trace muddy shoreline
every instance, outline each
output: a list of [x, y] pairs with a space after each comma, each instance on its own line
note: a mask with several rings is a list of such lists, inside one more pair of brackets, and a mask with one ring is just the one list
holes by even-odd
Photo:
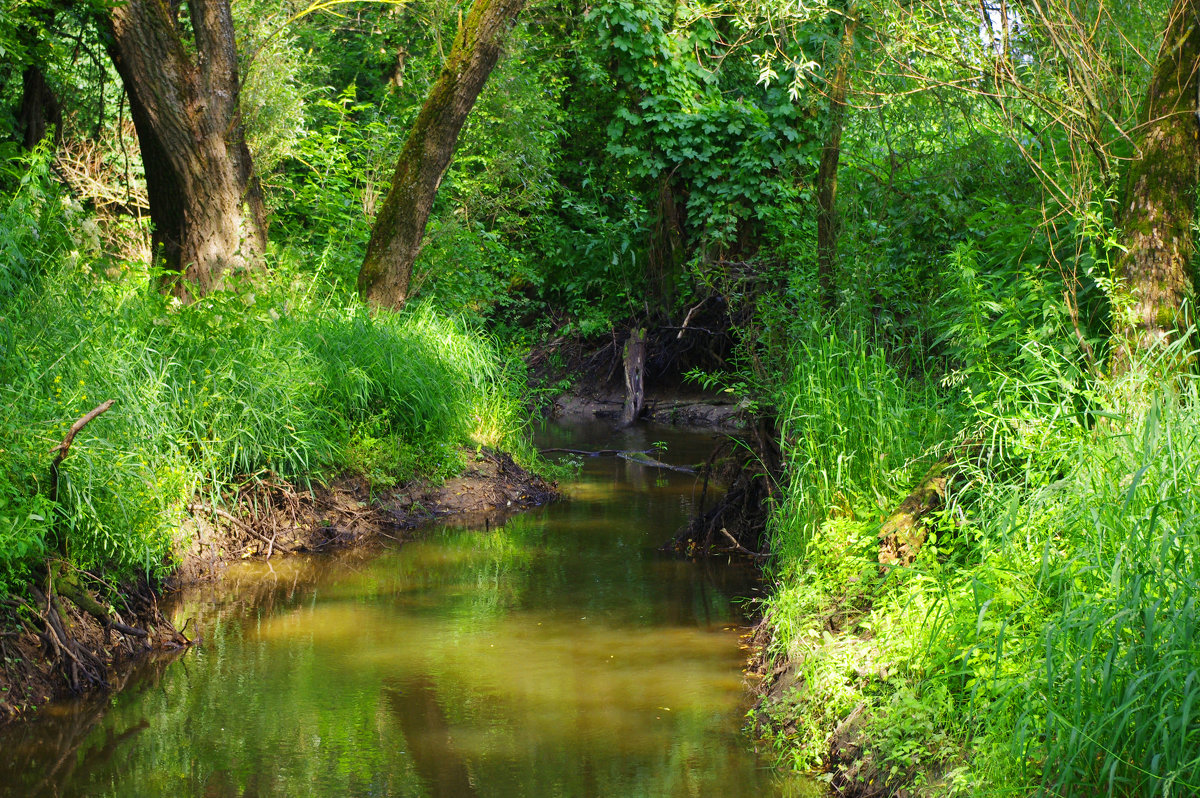
[[35, 717], [40, 709], [58, 698], [117, 689], [128, 666], [150, 653], [180, 650], [192, 644], [186, 625], [177, 631], [158, 609], [158, 600], [165, 594], [215, 577], [232, 562], [335, 550], [383, 539], [408, 540], [419, 527], [445, 520], [501, 522], [506, 515], [559, 498], [555, 485], [517, 465], [509, 454], [484, 448], [463, 453], [467, 464], [461, 474], [440, 484], [420, 479], [383, 491], [374, 490], [364, 478], [346, 477], [305, 490], [281, 481], [259, 480], [219, 508], [199, 502], [189, 505], [178, 552], [179, 564], [163, 585], [129, 584], [116, 591], [121, 605], [104, 624], [86, 606], [92, 597], [86, 590], [73, 601], [63, 589], [48, 590], [55, 580], [49, 576], [33, 592], [32, 600], [10, 600], [0, 604], [0, 725]]

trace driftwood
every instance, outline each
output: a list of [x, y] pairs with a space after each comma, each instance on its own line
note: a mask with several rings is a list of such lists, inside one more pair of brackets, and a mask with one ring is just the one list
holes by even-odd
[[751, 550], [742, 545], [739, 541], [730, 534], [726, 528], [722, 527], [720, 531], [732, 544], [732, 548], [727, 551], [734, 551], [758, 559], [766, 559], [770, 557], [769, 553], [757, 552]]
[[617, 450], [613, 449], [591, 450], [585, 450], [555, 447], [538, 450], [540, 454], [555, 453], [565, 453], [591, 457], [599, 457], [603, 456], [616, 457], [635, 463], [651, 467], [691, 474], [698, 473], [698, 469], [691, 466], [681, 466], [669, 464], [655, 459], [648, 456], [654, 449], [640, 450]]
[[587, 450], [553, 447], [538, 450], [540, 454], [557, 453], [566, 453], [589, 457], [612, 456], [619, 456], [627, 454], [649, 454], [654, 449], [640, 450], [617, 450], [613, 449]]
[[666, 463], [649, 457], [643, 454], [631, 452], [624, 452], [616, 454], [619, 458], [648, 467], [658, 468], [682, 473], [697, 474], [697, 469], [690, 466], [679, 466]]

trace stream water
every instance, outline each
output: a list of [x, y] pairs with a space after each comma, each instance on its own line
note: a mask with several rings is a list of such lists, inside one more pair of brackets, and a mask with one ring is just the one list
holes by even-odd
[[[147, 663], [129, 675], [124, 689], [105, 699], [55, 705], [40, 720], [0, 733], [0, 795], [6, 796], [718, 796], [816, 796], [811, 783], [778, 775], [756, 756], [741, 729], [747, 707], [738, 626], [745, 622], [737, 600], [755, 591], [754, 573], [735, 562], [688, 563], [656, 552], [695, 507], [700, 489], [694, 477], [613, 458], [585, 458], [580, 475], [564, 487], [568, 499], [479, 529], [437, 528], [411, 543], [238, 565], [215, 584], [189, 590], [175, 599], [171, 613], [204, 643], [178, 658]], [[608, 426], [544, 431], [542, 445], [640, 450], [665, 441], [664, 462], [701, 463], [712, 449], [712, 435], [639, 427], [616, 436]]]

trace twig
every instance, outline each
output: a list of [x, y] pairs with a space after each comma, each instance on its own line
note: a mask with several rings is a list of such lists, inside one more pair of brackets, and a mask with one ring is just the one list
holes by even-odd
[[68, 453], [75, 437], [83, 428], [97, 417], [110, 409], [115, 402], [115, 399], [109, 399], [96, 407], [74, 423], [61, 443], [50, 450], [50, 453], [57, 453], [50, 467], [50, 495], [53, 502], [58, 503], [59, 466]]
[[[222, 518], [226, 520], [240, 530], [256, 538], [262, 542], [269, 545], [273, 542], [255, 530], [250, 526], [226, 511], [220, 508], [200, 503], [188, 504], [188, 509], [193, 512], [207, 512]], [[280, 545], [280, 550], [289, 551], [284, 546]]]
[[770, 556], [767, 554], [753, 551], [746, 548], [731, 535], [726, 528], [722, 527], [719, 531], [723, 534], [733, 543], [733, 549], [740, 552], [755, 558], [765, 559]]
[[708, 298], [706, 297], [688, 311], [680, 327], [676, 339], [682, 339], [684, 333], [688, 328], [689, 323], [696, 312], [706, 303]]

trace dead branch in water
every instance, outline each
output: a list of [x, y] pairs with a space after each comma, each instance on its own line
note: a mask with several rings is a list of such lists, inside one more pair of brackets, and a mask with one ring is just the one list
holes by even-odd
[[727, 551], [736, 551], [756, 559], [767, 559], [770, 555], [766, 553], [752, 551], [741, 544], [730, 534], [726, 528], [722, 527], [719, 531], [723, 534], [733, 543], [733, 547]]
[[698, 469], [691, 466], [681, 466], [665, 463], [648, 456], [655, 449], [639, 450], [584, 450], [565, 448], [548, 448], [539, 450], [539, 454], [558, 453], [566, 453], [589, 457], [599, 457], [603, 456], [616, 457], [649, 467], [659, 468], [684, 473], [694, 474], [698, 473]]
[[649, 454], [654, 449], [640, 450], [617, 450], [613, 449], [591, 450], [585, 450], [566, 448], [548, 448], [539, 450], [539, 454], [556, 453], [566, 453], [589, 457], [608, 456], [619, 456], [629, 454]]

